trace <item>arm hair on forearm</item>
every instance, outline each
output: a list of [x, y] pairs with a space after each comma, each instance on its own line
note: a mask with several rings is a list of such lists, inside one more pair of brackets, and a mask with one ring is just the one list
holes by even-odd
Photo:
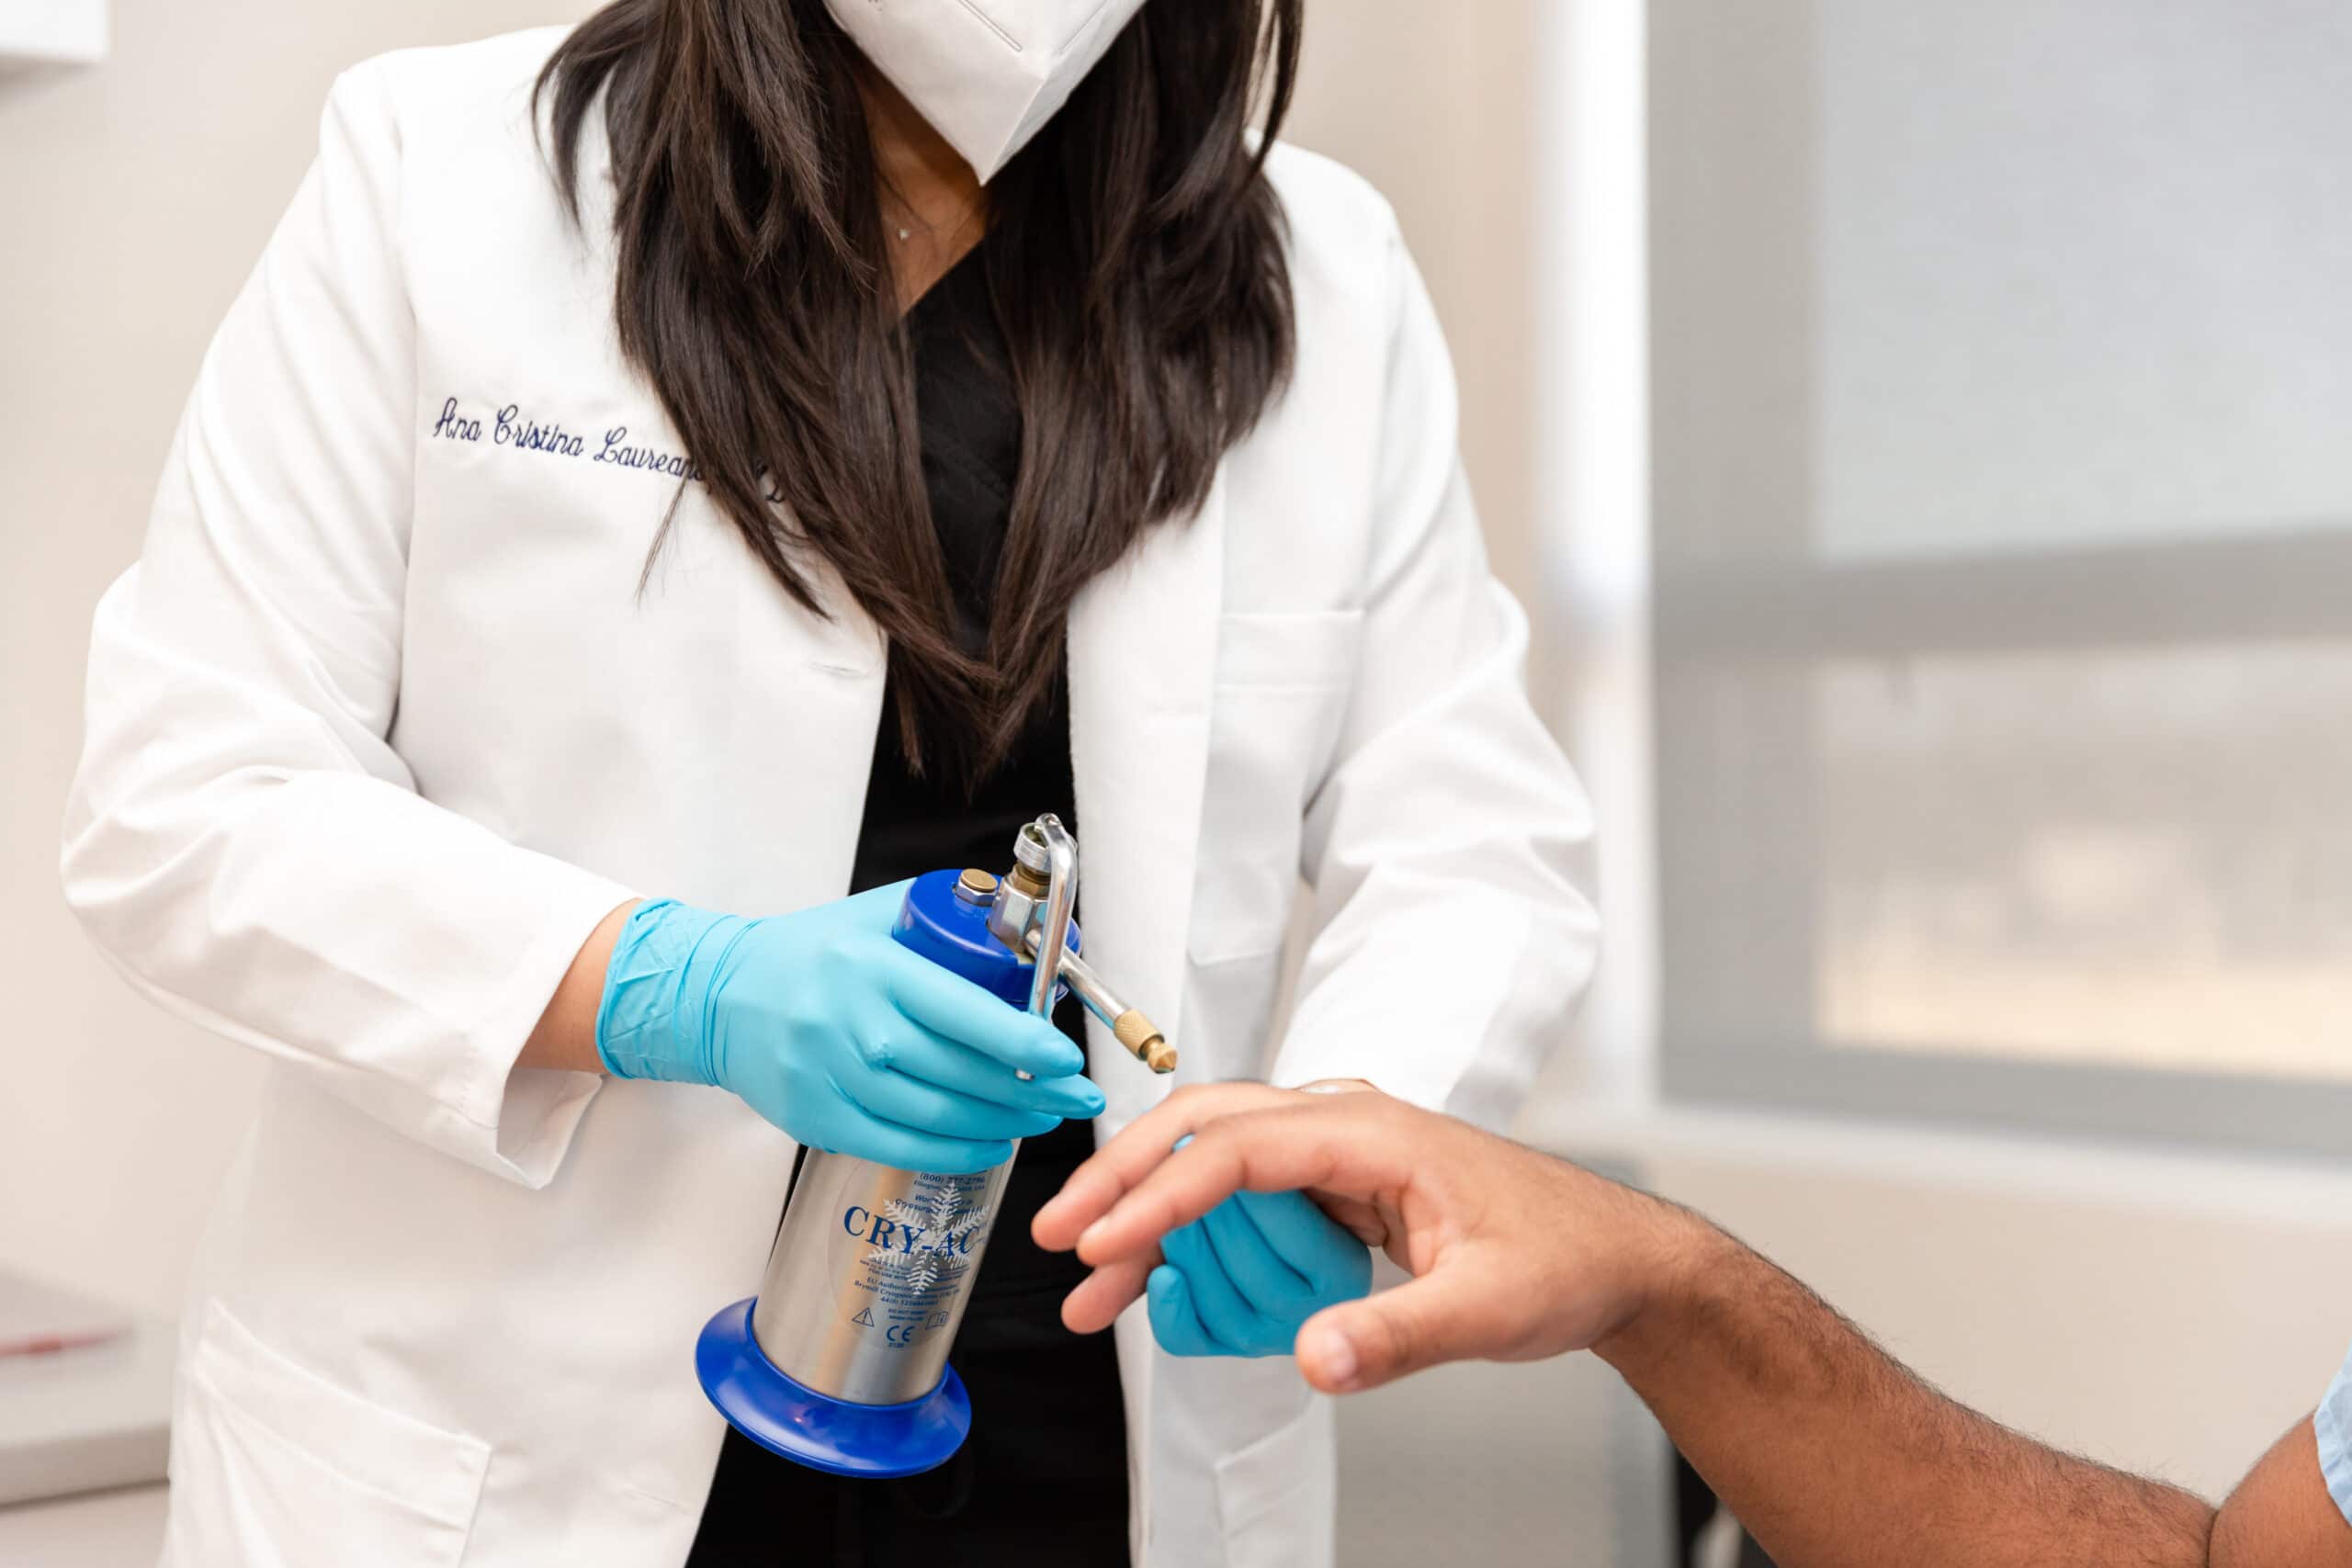
[[1682, 1452], [1781, 1568], [2204, 1568], [2213, 1525], [2213, 1507], [2183, 1491], [2057, 1451], [2006, 1428], [1930, 1388], [1792, 1277], [1692, 1214], [1692, 1241], [1673, 1288], [1626, 1331], [1598, 1348], [1651, 1407]]

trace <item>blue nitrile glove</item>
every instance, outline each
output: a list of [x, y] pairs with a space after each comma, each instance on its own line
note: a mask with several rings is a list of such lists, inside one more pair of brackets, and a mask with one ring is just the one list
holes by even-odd
[[908, 885], [899, 884], [786, 916], [753, 919], [716, 914], [665, 900], [639, 905], [627, 919], [613, 950], [595, 1029], [599, 1055], [614, 1076], [726, 1088], [804, 1145], [918, 1171], [967, 1174], [1010, 1159], [1012, 1141], [1044, 1134], [1065, 1118], [1092, 1118], [1103, 1109], [1103, 1095], [1083, 1075], [1083, 1054], [1057, 1029], [900, 945], [890, 934]]
[[1372, 1264], [1368, 1248], [1299, 1192], [1239, 1192], [1162, 1240], [1164, 1261], [1148, 1280], [1148, 1316], [1159, 1346], [1171, 1355], [1259, 1357], [1291, 1355], [1299, 1328], [1319, 1310], [1368, 1294]]

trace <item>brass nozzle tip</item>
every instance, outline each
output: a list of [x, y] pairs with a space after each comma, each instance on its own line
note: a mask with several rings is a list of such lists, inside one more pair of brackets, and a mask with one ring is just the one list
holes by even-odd
[[1177, 1066], [1177, 1054], [1149, 1020], [1138, 1010], [1130, 1010], [1116, 1020], [1114, 1025], [1114, 1036], [1122, 1045], [1157, 1074], [1171, 1073]]

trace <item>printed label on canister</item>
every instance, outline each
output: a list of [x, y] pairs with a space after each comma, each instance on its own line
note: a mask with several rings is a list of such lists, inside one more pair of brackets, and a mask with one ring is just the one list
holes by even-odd
[[844, 1293], [843, 1315], [854, 1329], [875, 1336], [890, 1348], [910, 1349], [951, 1324], [972, 1270], [983, 1250], [992, 1213], [987, 1201], [988, 1173], [973, 1175], [919, 1175], [904, 1198], [886, 1200], [877, 1210], [850, 1204], [842, 1216], [842, 1233], [864, 1250], [851, 1274], [852, 1290]]

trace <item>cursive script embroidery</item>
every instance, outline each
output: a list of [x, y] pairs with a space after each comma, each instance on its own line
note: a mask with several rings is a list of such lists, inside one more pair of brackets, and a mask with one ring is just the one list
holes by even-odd
[[509, 403], [495, 415], [493, 437], [494, 444], [513, 446], [519, 450], [553, 453], [571, 457], [581, 457], [585, 447], [582, 437], [566, 434], [560, 424], [545, 425], [522, 418], [518, 405]]
[[463, 417], [459, 412], [457, 399], [452, 397], [446, 400], [432, 433], [435, 438], [454, 439], [478, 443], [482, 435], [480, 420]]
[[[517, 451], [585, 460], [595, 464], [642, 470], [690, 482], [703, 482], [702, 471], [689, 456], [631, 441], [628, 425], [616, 425], [604, 432], [600, 445], [591, 449], [588, 438], [568, 432], [560, 422], [544, 423], [525, 415], [519, 403], [509, 402], [487, 417], [490, 444]], [[430, 430], [430, 438], [480, 444], [484, 440], [485, 419], [468, 413], [455, 396], [446, 398]], [[781, 501], [781, 494], [771, 494], [771, 501]]]
[[605, 434], [604, 446], [591, 459], [595, 462], [658, 471], [678, 478], [698, 481], [701, 477], [698, 467], [685, 457], [662, 452], [649, 446], [628, 445], [628, 427], [623, 425], [612, 428]]

